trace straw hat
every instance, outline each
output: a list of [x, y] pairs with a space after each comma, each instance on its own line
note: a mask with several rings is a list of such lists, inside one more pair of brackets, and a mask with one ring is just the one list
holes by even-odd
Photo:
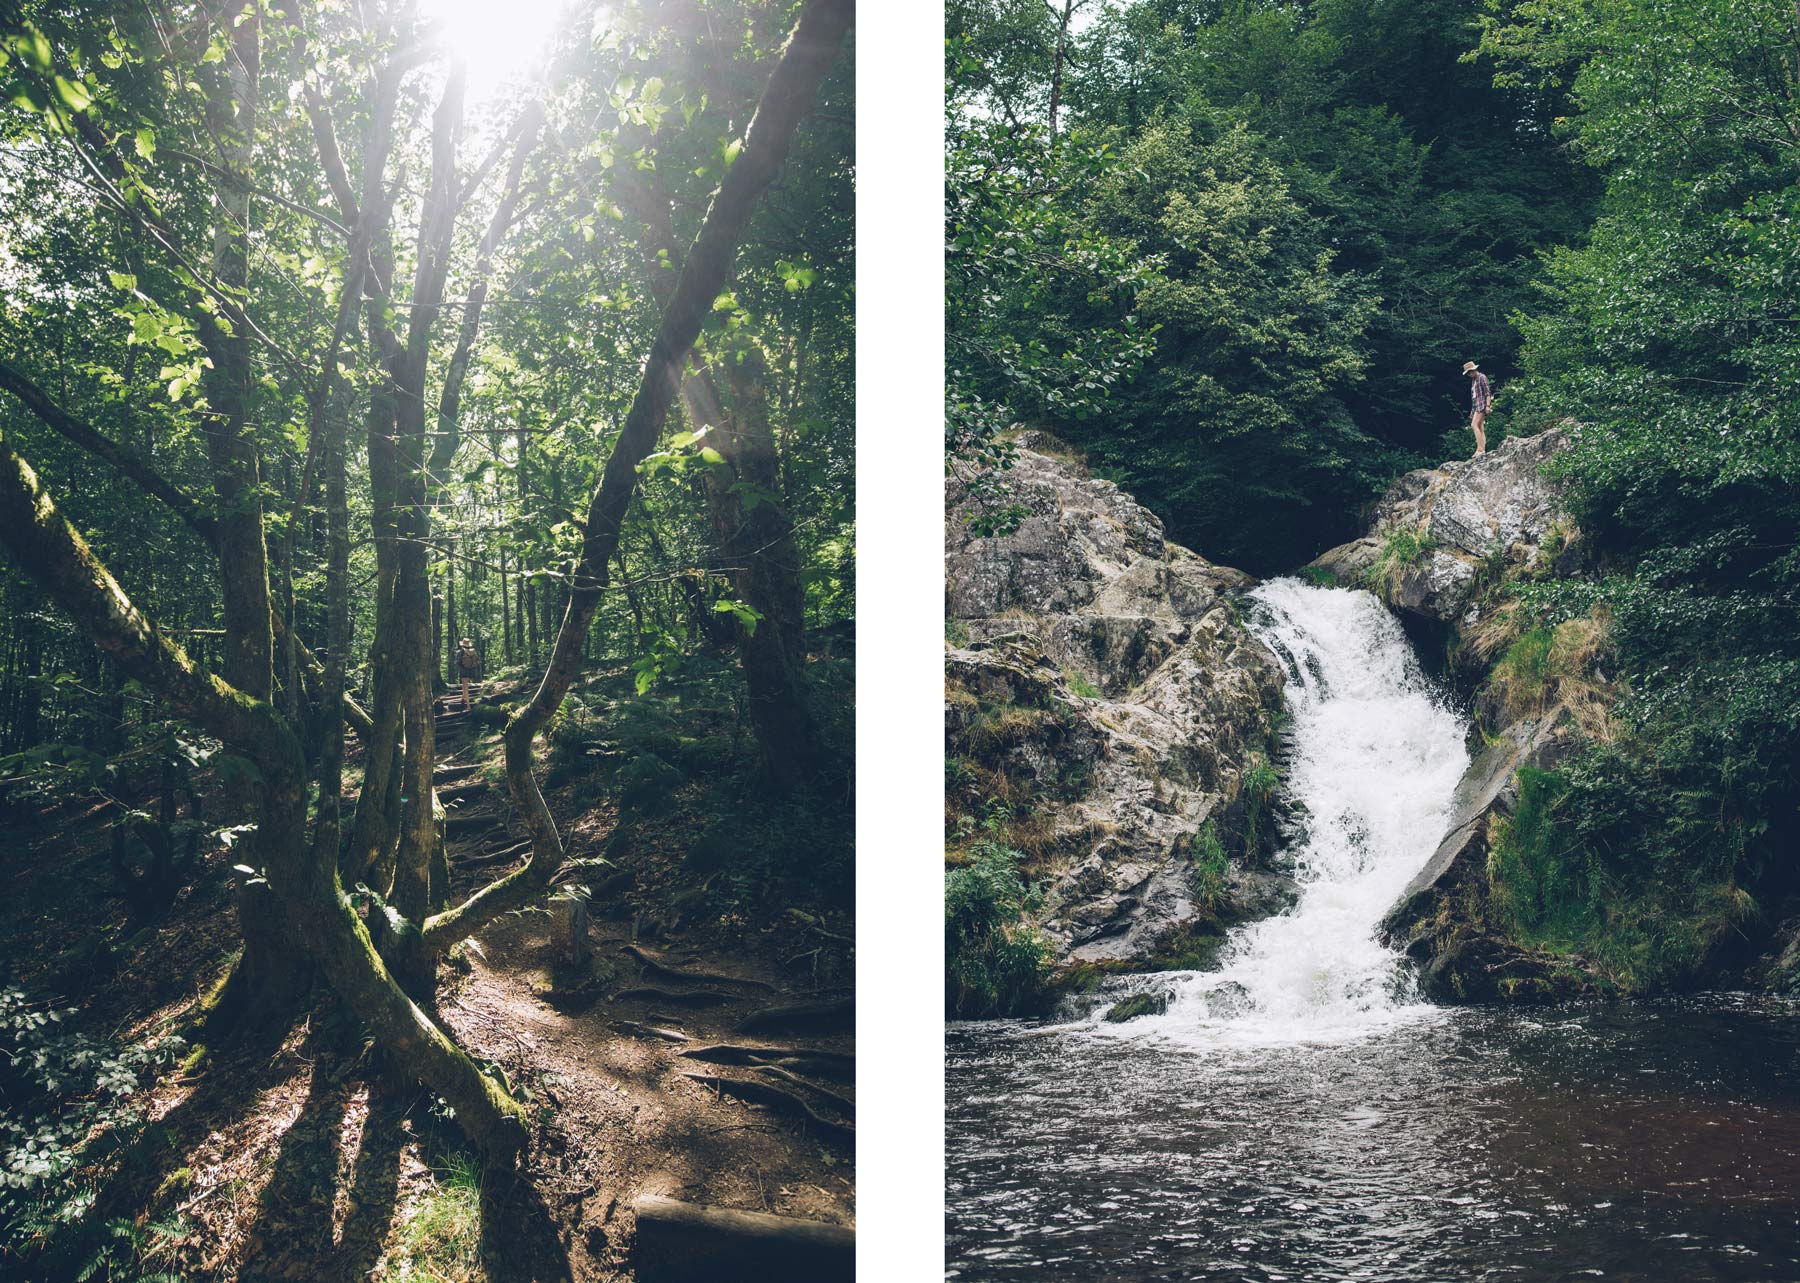
[[1478, 370], [1478, 364], [1472, 361], [1467, 361], [1462, 368], [1462, 372], [1466, 374], [1472, 371]]

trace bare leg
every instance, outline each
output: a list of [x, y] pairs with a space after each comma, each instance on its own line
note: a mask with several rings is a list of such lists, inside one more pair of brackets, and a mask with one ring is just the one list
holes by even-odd
[[1478, 456], [1484, 453], [1486, 448], [1485, 439], [1485, 413], [1475, 413], [1472, 417], [1472, 427], [1476, 443], [1475, 454]]
[[470, 682], [469, 677], [465, 676], [461, 678], [463, 702], [465, 710], [471, 709], [470, 692]]

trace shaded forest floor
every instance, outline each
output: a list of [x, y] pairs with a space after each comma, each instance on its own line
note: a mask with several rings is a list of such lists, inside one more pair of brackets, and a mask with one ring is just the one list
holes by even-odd
[[[484, 1174], [424, 1093], [396, 1083], [327, 995], [276, 1045], [191, 1050], [140, 1095], [143, 1111], [76, 1179], [99, 1195], [91, 1221], [112, 1227], [45, 1277], [68, 1277], [96, 1252], [123, 1278], [469, 1281], [630, 1279], [633, 1198], [653, 1193], [710, 1205], [853, 1225], [853, 1109], [851, 841], [848, 797], [771, 802], [758, 784], [735, 671], [702, 665], [644, 698], [630, 693], [630, 672], [603, 673], [582, 685], [552, 729], [548, 795], [562, 828], [591, 908], [591, 962], [569, 966], [557, 941], [555, 904], [500, 919], [442, 969], [438, 1015], [469, 1052], [499, 1067], [533, 1116], [533, 1139], [518, 1180]], [[108, 807], [71, 802], [18, 817], [0, 840], [0, 978], [34, 996], [75, 1008], [86, 1032], [123, 1046], [182, 1029], [228, 966], [235, 943], [232, 856], [216, 852], [161, 913], [132, 915], [109, 866]], [[439, 762], [449, 814], [451, 879], [458, 897], [521, 857], [497, 762], [501, 688], [469, 714], [441, 712]], [[847, 712], [850, 664], [827, 660], [814, 668]], [[815, 1114], [740, 1100], [770, 1086], [804, 1102]], [[823, 1008], [746, 1030], [760, 1011], [796, 1004]]]

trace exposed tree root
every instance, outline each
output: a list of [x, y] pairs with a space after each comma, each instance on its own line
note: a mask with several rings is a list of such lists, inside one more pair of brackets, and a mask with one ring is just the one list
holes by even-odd
[[681, 1051], [680, 1056], [711, 1063], [735, 1065], [776, 1065], [846, 1081], [854, 1076], [855, 1058], [849, 1054], [806, 1048], [758, 1047], [727, 1043], [710, 1045]]
[[620, 946], [620, 951], [636, 960], [649, 972], [682, 982], [699, 984], [710, 983], [732, 984], [774, 992], [774, 986], [760, 980], [734, 976], [718, 972], [683, 969], [666, 962], [652, 950], [628, 943]]
[[812, 1082], [789, 1070], [773, 1064], [760, 1064], [756, 1066], [757, 1072], [776, 1077], [804, 1088], [829, 1101], [848, 1116], [855, 1116], [855, 1104], [853, 1100], [837, 1092]]
[[629, 1036], [658, 1040], [674, 1043], [685, 1043], [691, 1041], [690, 1036], [676, 1029], [662, 1027], [626, 1020], [616, 1019], [609, 1022], [610, 1027]]
[[652, 987], [635, 987], [621, 991], [614, 996], [616, 1000], [660, 1001], [683, 1005], [727, 1005], [738, 1000], [734, 996], [720, 991], [703, 989], [678, 991]]
[[748, 1102], [801, 1118], [822, 1133], [847, 1145], [853, 1145], [855, 1130], [853, 1125], [821, 1115], [810, 1103], [794, 1093], [767, 1083], [727, 1078], [721, 1076], [690, 1072], [682, 1076], [722, 1092], [736, 1096]]

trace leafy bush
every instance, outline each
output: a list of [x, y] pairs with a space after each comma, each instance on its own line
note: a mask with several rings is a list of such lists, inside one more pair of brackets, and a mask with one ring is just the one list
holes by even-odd
[[1026, 883], [1019, 870], [1020, 852], [991, 840], [975, 842], [968, 863], [945, 872], [946, 1009], [953, 1017], [976, 1018], [1013, 1013], [1037, 996], [1049, 971], [1049, 948], [1045, 939], [1022, 919], [1040, 904], [1040, 892]]
[[0, 989], [0, 1261], [32, 1258], [53, 1238], [79, 1225], [89, 1269], [118, 1264], [121, 1251], [134, 1260], [146, 1246], [145, 1235], [105, 1226], [82, 1226], [94, 1198], [81, 1170], [101, 1156], [103, 1146], [116, 1146], [142, 1116], [136, 1097], [147, 1075], [178, 1060], [186, 1043], [173, 1035], [124, 1049], [69, 1027], [75, 1010], [46, 1007], [12, 987]]
[[1388, 596], [1394, 592], [1405, 571], [1419, 563], [1436, 546], [1429, 535], [1422, 531], [1396, 526], [1385, 532], [1379, 552], [1366, 573], [1366, 581], [1371, 588], [1381, 595]]
[[1280, 779], [1278, 771], [1265, 753], [1251, 753], [1245, 766], [1241, 783], [1243, 846], [1246, 853], [1254, 853], [1265, 836], [1263, 825], [1272, 807]]

